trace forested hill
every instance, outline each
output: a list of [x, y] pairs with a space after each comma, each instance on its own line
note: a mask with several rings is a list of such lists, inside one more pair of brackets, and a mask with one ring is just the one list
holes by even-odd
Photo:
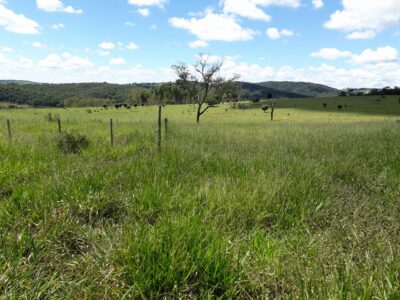
[[21, 85], [26, 84], [34, 84], [34, 82], [22, 80], [0, 80], [0, 84], [17, 84]]
[[[141, 103], [152, 103], [151, 90], [156, 84], [152, 83], [119, 84], [101, 83], [83, 83], [61, 84], [53, 84], [35, 83], [27, 81], [7, 80], [0, 80], [0, 102], [6, 102], [18, 104], [25, 104], [33, 106], [98, 106], [106, 104], [111, 105], [117, 103], [126, 103], [130, 104]], [[240, 82], [242, 89], [240, 93], [240, 99], [256, 101], [267, 98], [271, 96], [278, 98], [303, 98], [311, 96], [322, 96], [337, 95], [339, 91], [325, 86], [307, 83], [285, 82], [287, 83], [272, 82], [256, 83]], [[173, 100], [174, 103], [182, 103], [182, 100]], [[214, 97], [211, 93], [210, 98]]]
[[272, 87], [268, 87], [258, 83], [241, 82], [242, 92], [242, 96], [244, 99], [253, 100], [268, 98], [268, 93], [274, 97], [279, 98], [304, 98], [308, 96], [293, 92], [282, 90], [277, 89]]
[[339, 95], [340, 91], [334, 88], [324, 85], [306, 82], [297, 82], [281, 81], [283, 82], [275, 81], [271, 81], [267, 82], [262, 82], [258, 84], [264, 87], [271, 88], [281, 91], [293, 93], [302, 95], [308, 97], [317, 97], [334, 96]]

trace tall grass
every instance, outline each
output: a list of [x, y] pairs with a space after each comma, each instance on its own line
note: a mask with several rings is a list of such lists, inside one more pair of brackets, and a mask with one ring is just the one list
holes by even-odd
[[[3, 125], [0, 136], [0, 295], [5, 298], [26, 299], [44, 298], [136, 299], [177, 298], [282, 298], [322, 299], [400, 299], [400, 202], [400, 129], [395, 98], [389, 98], [391, 110], [387, 114], [373, 113], [373, 99], [361, 103], [351, 111], [339, 112], [335, 109], [327, 112], [305, 107], [310, 103], [296, 102], [297, 106], [276, 108], [276, 122], [270, 122], [261, 109], [233, 110], [226, 105], [211, 111], [200, 126], [194, 124], [191, 106], [167, 107], [165, 113], [170, 121], [169, 140], [164, 142], [161, 154], [156, 148], [156, 108], [141, 108], [134, 111], [93, 109], [93, 113], [78, 109], [0, 111], [1, 121], [8, 117], [13, 120], [14, 144], [8, 145]], [[57, 124], [44, 119], [48, 112], [60, 114], [65, 130], [77, 130], [91, 140], [90, 146], [79, 154], [65, 154], [57, 148]], [[115, 146], [111, 147], [108, 138], [108, 120], [115, 118]], [[314, 100], [316, 108], [326, 100]]]

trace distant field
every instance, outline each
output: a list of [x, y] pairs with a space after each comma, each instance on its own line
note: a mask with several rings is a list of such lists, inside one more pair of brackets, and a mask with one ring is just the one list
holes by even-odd
[[[69, 298], [82, 299], [232, 298], [331, 299], [400, 299], [400, 96], [381, 98], [375, 96], [289, 100], [278, 100], [273, 123], [261, 109], [268, 101], [233, 109], [228, 103], [210, 110], [203, 117], [200, 125], [196, 125], [193, 105], [166, 106], [162, 112], [169, 121], [169, 135], [159, 153], [156, 146], [157, 107], [142, 107], [135, 109], [70, 108], [66, 109], [0, 109], [0, 298], [23, 299]], [[57, 148], [57, 122], [48, 118], [60, 117], [63, 131], [76, 131], [88, 137], [91, 145], [80, 154], [65, 154]], [[109, 118], [114, 120], [115, 144], [109, 145]], [[12, 143], [8, 143], [6, 119], [11, 119]]]

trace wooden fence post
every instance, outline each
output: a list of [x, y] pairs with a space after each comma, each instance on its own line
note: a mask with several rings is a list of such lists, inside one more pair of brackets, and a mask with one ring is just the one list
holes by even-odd
[[58, 133], [61, 134], [62, 130], [61, 126], [61, 122], [60, 118], [57, 119], [58, 127]]
[[167, 141], [168, 137], [168, 119], [166, 118], [164, 119], [165, 131], [165, 138]]
[[12, 141], [12, 135], [11, 128], [11, 124], [9, 119], [7, 119], [7, 124], [8, 136], [9, 142], [11, 145]]
[[271, 110], [272, 108], [271, 113], [271, 121], [275, 120], [274, 119], [274, 113], [276, 101], [274, 100], [271, 101], [271, 107], [272, 105]]
[[158, 114], [158, 146], [159, 152], [161, 149], [162, 132], [162, 107], [163, 106], [159, 105]]
[[113, 148], [114, 144], [114, 140], [113, 125], [113, 119], [110, 119], [110, 139], [111, 145]]

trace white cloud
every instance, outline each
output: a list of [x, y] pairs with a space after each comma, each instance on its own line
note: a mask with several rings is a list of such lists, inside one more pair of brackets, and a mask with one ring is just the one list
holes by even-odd
[[93, 66], [93, 63], [87, 58], [76, 56], [71, 55], [68, 53], [64, 53], [61, 57], [57, 54], [53, 53], [48, 55], [47, 57], [42, 60], [38, 62], [38, 66], [48, 69], [58, 69], [73, 70], [86, 69]]
[[125, 27], [126, 26], [132, 27], [135, 26], [135, 23], [127, 21], [127, 22], [124, 23]]
[[203, 18], [194, 18], [188, 19], [175, 17], [170, 19], [169, 22], [173, 27], [184, 29], [193, 34], [200, 40], [205, 41], [242, 41], [251, 40], [257, 32], [250, 29], [241, 27], [234, 17], [223, 14], [216, 14], [209, 11]]
[[335, 48], [323, 48], [316, 52], [311, 53], [311, 56], [325, 59], [329, 60], [333, 60], [341, 58], [351, 58], [348, 62], [358, 64], [373, 64], [392, 63], [398, 61], [398, 50], [390, 46], [382, 47], [376, 50], [366, 49], [360, 54], [354, 54], [349, 51], [342, 51]]
[[101, 49], [110, 50], [114, 49], [115, 48], [115, 44], [111, 42], [107, 42], [106, 41], [102, 42], [99, 46]]
[[355, 31], [351, 33], [346, 36], [347, 39], [356, 40], [372, 39], [376, 37], [377, 34], [376, 31], [372, 30], [364, 30], [362, 31]]
[[284, 6], [289, 7], [296, 8], [300, 6], [300, 0], [222, 0], [220, 5], [223, 5], [223, 10], [225, 14], [231, 14], [256, 20], [269, 21], [271, 20], [271, 16], [266, 13], [261, 7], [276, 6]]
[[341, 58], [347, 58], [352, 56], [352, 53], [348, 51], [342, 51], [335, 48], [323, 48], [319, 50], [319, 51], [311, 53], [311, 56], [330, 60], [335, 60]]
[[281, 33], [281, 35], [289, 37], [294, 35], [293, 31], [286, 29], [282, 29], [280, 33]]
[[138, 45], [133, 42], [130, 43], [125, 47], [130, 50], [135, 50], [139, 48]]
[[153, 24], [150, 26], [150, 30], [156, 30], [157, 29], [157, 25], [156, 24]]
[[7, 31], [16, 33], [25, 34], [38, 34], [39, 30], [39, 24], [33, 20], [29, 19], [22, 14], [17, 14], [12, 11], [13, 10], [7, 9], [2, 3], [5, 3], [0, 1], [0, 27], [4, 27]]
[[397, 62], [398, 60], [398, 50], [390, 46], [385, 46], [387, 47], [381, 47], [374, 51], [375, 50], [368, 49], [364, 50], [360, 55], [354, 55], [352, 58], [352, 62], [360, 64], [371, 64], [386, 63]]
[[128, 3], [133, 5], [140, 6], [156, 6], [163, 7], [163, 5], [168, 1], [166, 0], [128, 0]]
[[224, 64], [221, 70], [221, 74], [226, 77], [230, 77], [234, 74], [238, 74], [241, 76], [241, 80], [252, 82], [259, 82], [267, 80], [273, 78], [274, 74], [274, 68], [270, 66], [261, 66], [257, 64], [250, 64], [246, 62], [238, 62], [236, 57], [229, 56], [224, 58]]
[[36, 0], [36, 2], [38, 9], [48, 12], [62, 12], [76, 14], [81, 14], [84, 12], [80, 9], [76, 9], [71, 6], [65, 6], [61, 0]]
[[329, 20], [323, 25], [329, 29], [335, 29], [344, 31], [350, 33], [350, 38], [354, 37], [359, 38], [360, 36], [366, 38], [366, 37], [370, 38], [374, 36], [373, 32], [377, 33], [389, 27], [394, 26], [400, 23], [400, 5], [399, 0], [382, 0], [378, 1], [374, 0], [342, 0], [343, 9], [337, 11], [331, 15]]
[[58, 24], [53, 24], [51, 27], [56, 30], [65, 28], [65, 25], [61, 23], [56, 23]]
[[121, 57], [117, 57], [119, 58], [112, 58], [109, 63], [111, 65], [125, 65], [126, 63], [125, 59]]
[[15, 51], [11, 48], [9, 47], [3, 47], [1, 51], [5, 53], [11, 53]]
[[148, 17], [150, 14], [150, 10], [147, 8], [140, 8], [137, 10], [140, 15], [144, 17]]
[[188, 44], [190, 48], [205, 48], [209, 46], [209, 45], [206, 41], [200, 40], [195, 40], [197, 41], [193, 41]]
[[293, 36], [294, 35], [293, 31], [286, 29], [278, 30], [280, 29], [274, 28], [268, 28], [266, 32], [267, 36], [271, 39], [275, 40], [279, 39], [284, 36], [289, 37]]
[[234, 14], [252, 19], [259, 20], [267, 21], [267, 22], [271, 21], [271, 16], [266, 13], [260, 8], [257, 5], [257, 4], [252, 1], [245, 1], [229, 0], [225, 0], [223, 5], [225, 5], [223, 9], [225, 13], [230, 14]]
[[37, 48], [46, 48], [46, 45], [42, 44], [44, 43], [38, 42], [33, 42], [32, 45], [32, 47]]
[[[94, 68], [89, 59], [75, 56], [69, 53], [58, 54], [52, 54], [36, 64], [30, 58], [22, 57], [8, 58], [4, 53], [0, 51], [0, 79], [12, 78], [56, 83], [63, 82], [111, 82], [120, 83], [143, 82], [163, 82], [175, 80], [176, 78], [169, 68], [162, 68], [150, 69], [140, 65], [129, 68], [106, 66]], [[237, 57], [227, 56], [220, 74], [228, 77], [235, 73], [242, 75], [241, 81], [258, 82], [270, 80], [281, 80], [304, 81], [326, 84], [337, 88], [356, 87], [369, 87], [400, 86], [400, 64], [396, 62], [388, 62], [372, 64], [353, 64], [346, 68], [323, 64], [316, 66], [297, 68], [288, 65], [275, 68], [267, 65], [253, 64], [242, 61]]]
[[276, 28], [268, 28], [266, 32], [267, 36], [271, 39], [275, 40], [280, 38], [281, 37], [280, 34], [279, 30]]
[[314, 8], [319, 9], [323, 7], [324, 5], [324, 4], [323, 0], [312, 0], [312, 5], [313, 3]]

